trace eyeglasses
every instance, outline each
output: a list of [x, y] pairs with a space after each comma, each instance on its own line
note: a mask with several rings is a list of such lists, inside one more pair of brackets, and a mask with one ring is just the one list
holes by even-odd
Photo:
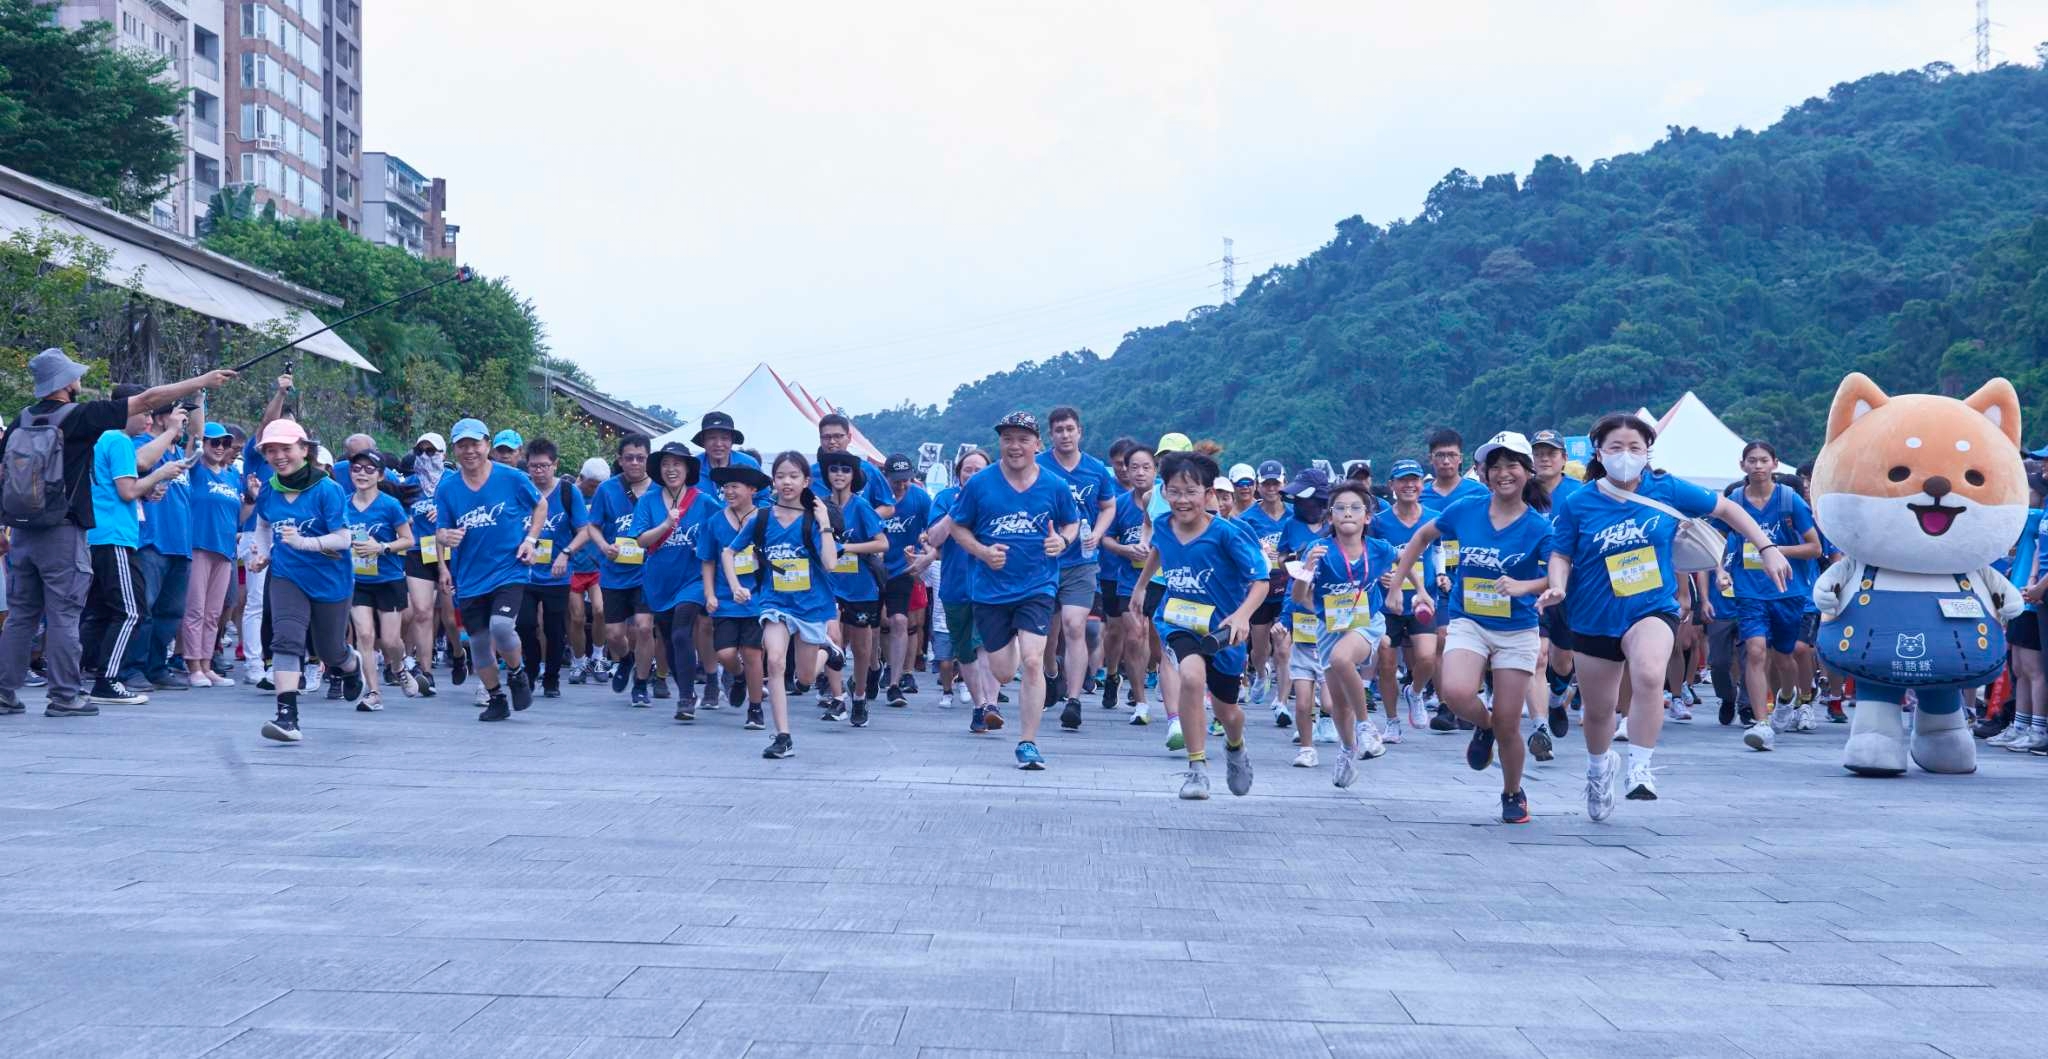
[[631, 463], [645, 463], [648, 459], [647, 454], [622, 454], [617, 457], [617, 461], [622, 464]]
[[1366, 508], [1363, 504], [1346, 504], [1334, 505], [1329, 508], [1330, 513], [1334, 515], [1350, 515], [1354, 514], [1361, 515], [1365, 513]]

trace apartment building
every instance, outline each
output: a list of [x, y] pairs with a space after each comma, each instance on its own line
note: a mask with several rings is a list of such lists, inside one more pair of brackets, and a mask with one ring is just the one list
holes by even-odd
[[446, 220], [447, 182], [441, 178], [428, 178], [396, 155], [384, 152], [365, 152], [362, 162], [369, 181], [364, 189], [363, 237], [402, 248], [416, 256], [457, 261], [459, 227]]

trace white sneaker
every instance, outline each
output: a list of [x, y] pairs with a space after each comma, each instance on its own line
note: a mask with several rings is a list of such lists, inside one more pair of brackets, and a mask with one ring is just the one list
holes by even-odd
[[1312, 739], [1314, 743], [1334, 744], [1340, 742], [1333, 719], [1325, 715], [1318, 717], [1314, 724]]
[[2028, 730], [2015, 723], [2009, 725], [1996, 734], [1988, 738], [1985, 742], [1987, 746], [1994, 746], [2003, 747], [2008, 746]]
[[489, 705], [489, 694], [480, 679], [476, 682], [475, 695], [475, 704], [480, 707]]
[[226, 674], [218, 674], [210, 679], [211, 686], [220, 687], [231, 687], [236, 685], [237, 681], [232, 675]]
[[1812, 732], [1817, 730], [1819, 724], [1817, 707], [1814, 702], [1808, 701], [1798, 705], [1796, 719], [1796, 732]]
[[960, 706], [969, 707], [973, 705], [972, 695], [964, 681], [956, 686], [955, 699]]
[[1688, 723], [1693, 721], [1693, 715], [1688, 705], [1680, 698], [1671, 697], [1667, 692], [1665, 706], [1668, 719], [1675, 722]]
[[1781, 733], [1794, 730], [1797, 723], [1797, 710], [1792, 704], [1781, 702], [1774, 702], [1773, 711], [1769, 720], [1769, 726], [1775, 732]]
[[1630, 800], [1657, 800], [1658, 795], [1655, 786], [1652, 767], [1641, 762], [1629, 766], [1626, 785], [1627, 791], [1626, 798]]
[[2007, 750], [2018, 753], [2025, 753], [2044, 748], [2048, 748], [2048, 730], [2037, 728], [2030, 728], [2006, 746]]
[[1371, 760], [1384, 755], [1386, 748], [1377, 723], [1369, 721], [1360, 725], [1356, 743], [1357, 755], [1358, 760]]
[[1292, 765], [1297, 768], [1316, 768], [1319, 763], [1319, 756], [1314, 746], [1304, 746], [1299, 748]]
[[1614, 809], [1616, 800], [1614, 788], [1622, 767], [1621, 755], [1611, 749], [1595, 761], [1590, 763], [1593, 767], [1589, 769], [1585, 789], [1588, 816], [1593, 821], [1602, 821], [1609, 817]]
[[1753, 750], [1762, 751], [1771, 751], [1774, 747], [1774, 730], [1771, 724], [1764, 722], [1758, 722], [1745, 731], [1743, 739], [1745, 744]]
[[1400, 717], [1396, 716], [1388, 719], [1385, 726], [1385, 733], [1383, 737], [1383, 742], [1388, 745], [1399, 745], [1402, 741], [1404, 725]]
[[1422, 714], [1419, 698], [1412, 687], [1403, 685], [1400, 692], [1400, 707], [1409, 726], [1419, 728], [1426, 725], [1428, 719]]
[[1622, 743], [1629, 743], [1627, 728], [1627, 716], [1617, 713], [1615, 722], [1616, 726], [1615, 730], [1614, 741]]

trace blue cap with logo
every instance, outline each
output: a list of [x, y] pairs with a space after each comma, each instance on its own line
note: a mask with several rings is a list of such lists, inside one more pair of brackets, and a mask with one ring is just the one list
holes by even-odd
[[522, 447], [524, 443], [523, 438], [517, 431], [507, 428], [498, 432], [492, 440], [492, 449], [507, 448], [516, 450]]
[[1390, 480], [1400, 479], [1406, 477], [1422, 478], [1427, 476], [1417, 461], [1410, 459], [1403, 459], [1394, 463], [1390, 472]]
[[229, 432], [226, 426], [218, 422], [209, 421], [205, 425], [203, 431], [203, 437], [207, 439], [217, 439], [229, 437]]
[[1284, 466], [1279, 460], [1267, 460], [1260, 463], [1257, 470], [1257, 476], [1260, 481], [1286, 481], [1286, 472]]
[[472, 439], [482, 441], [488, 440], [490, 436], [487, 426], [479, 419], [465, 418], [455, 423], [450, 432], [451, 443]]

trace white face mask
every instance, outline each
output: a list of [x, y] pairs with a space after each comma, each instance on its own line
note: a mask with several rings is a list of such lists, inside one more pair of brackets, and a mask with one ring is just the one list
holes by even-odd
[[1600, 461], [1608, 476], [1619, 483], [1635, 482], [1649, 465], [1649, 452], [1639, 452], [1625, 451], [1612, 454], [1603, 453], [1600, 457]]

